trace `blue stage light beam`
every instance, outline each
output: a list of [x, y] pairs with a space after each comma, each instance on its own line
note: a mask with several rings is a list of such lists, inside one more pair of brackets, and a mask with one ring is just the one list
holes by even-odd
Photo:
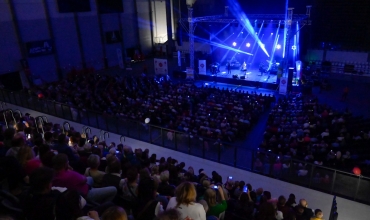
[[[254, 41], [254, 43], [251, 52], [252, 50], [252, 53], [256, 54], [258, 50], [259, 47], [257, 46], [256, 48], [256, 46], [258, 42], [256, 41]], [[264, 23], [264, 20], [261, 25], [261, 27], [260, 27], [258, 32], [256, 32], [257, 37], [259, 38], [260, 34], [261, 34]], [[249, 63], [252, 64], [254, 63], [255, 56], [252, 57], [252, 58], [249, 58], [247, 62]], [[264, 35], [262, 33], [261, 39]], [[253, 59], [251, 60], [253, 61], [249, 62], [250, 60], [251, 59]], [[253, 33], [252, 36], [254, 35]]]
[[253, 56], [253, 55], [254, 54], [250, 53], [240, 50], [236, 49], [232, 47], [227, 46], [223, 44], [212, 42], [208, 40], [195, 36], [194, 35], [194, 39], [195, 39], [199, 42], [210, 44], [210, 45], [225, 49], [227, 49], [232, 51], [241, 53]]
[[270, 60], [269, 67], [268, 69], [272, 68], [271, 67], [272, 62], [274, 58], [275, 50], [276, 52], [276, 47], [278, 42], [279, 36], [278, 32], [279, 32], [281, 22], [279, 22], [279, 24], [277, 28], [274, 41], [272, 49], [271, 57]]
[[227, 24], [221, 29], [216, 33], [214, 35], [210, 35], [211, 37], [210, 41], [211, 39], [212, 41], [212, 36], [215, 37], [219, 34], [231, 24], [232, 23], [229, 23]]
[[297, 45], [297, 50], [296, 54], [298, 58], [300, 54], [300, 41], [299, 43], [300, 37], [300, 30], [299, 23], [297, 20], [296, 29], [297, 27], [297, 32], [296, 37], [297, 35], [297, 40], [296, 47]]
[[283, 58], [285, 57], [285, 53], [286, 43], [287, 39], [288, 41], [287, 36], [287, 27], [286, 23], [288, 16], [288, 8], [289, 0], [286, 0], [285, 9], [285, 16], [284, 25], [285, 23], [284, 30], [284, 35], [283, 40], [284, 44], [283, 51]]
[[[249, 32], [248, 34], [243, 40], [241, 44], [239, 45], [238, 49], [240, 50], [243, 45], [244, 47], [244, 42], [245, 42], [249, 35]], [[231, 60], [233, 60], [237, 54], [236, 52], [235, 52]], [[223, 62], [224, 58], [223, 60], [220, 62]]]
[[[233, 35], [234, 37], [234, 33], [230, 34], [232, 35], [229, 35], [226, 39], [221, 42], [222, 44], [226, 44], [224, 43], [229, 40]], [[215, 47], [217, 48], [213, 49], [213, 52], [219, 48], [220, 47]], [[228, 50], [227, 54], [229, 52]]]
[[241, 24], [251, 35], [265, 53], [269, 58], [269, 55], [264, 45], [258, 37], [259, 36], [254, 35], [255, 31], [247, 16], [243, 11], [241, 8], [241, 7], [237, 1], [233, 0], [228, 0], [229, 9], [231, 13], [235, 16], [235, 18], [241, 19]]
[[[230, 51], [231, 50], [227, 50], [227, 51], [224, 55], [221, 60], [221, 63], [223, 63], [226, 58], [227, 58]], [[242, 29], [238, 35], [239, 36], [244, 30], [244, 28], [242, 28]], [[242, 44], [241, 44], [238, 49], [240, 50]], [[236, 52], [233, 57], [235, 57], [235, 54], [237, 54]], [[249, 33], [247, 36], [248, 38]]]

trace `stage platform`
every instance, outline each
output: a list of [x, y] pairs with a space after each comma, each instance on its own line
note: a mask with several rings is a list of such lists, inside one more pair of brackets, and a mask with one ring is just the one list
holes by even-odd
[[[236, 85], [240, 85], [253, 87], [264, 88], [274, 90], [277, 88], [277, 75], [267, 73], [261, 74], [258, 69], [251, 69], [246, 72], [241, 71], [233, 68], [229, 74], [225, 66], [220, 66], [220, 70], [217, 74], [213, 74], [208, 70], [206, 75], [202, 74], [198, 74], [197, 79], [207, 81], [218, 82]], [[233, 78], [233, 75], [237, 75], [239, 78]], [[246, 79], [242, 79], [243, 75]]]

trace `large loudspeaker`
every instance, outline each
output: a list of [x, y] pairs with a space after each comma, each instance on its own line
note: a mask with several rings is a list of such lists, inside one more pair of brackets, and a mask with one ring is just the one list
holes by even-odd
[[238, 79], [238, 75], [232, 75], [232, 78], [237, 79]]
[[182, 46], [182, 31], [181, 24], [179, 23], [177, 24], [176, 35], [176, 39], [178, 46]]
[[288, 75], [287, 88], [288, 91], [292, 91], [292, 83], [293, 77], [294, 67], [289, 67], [288, 71]]

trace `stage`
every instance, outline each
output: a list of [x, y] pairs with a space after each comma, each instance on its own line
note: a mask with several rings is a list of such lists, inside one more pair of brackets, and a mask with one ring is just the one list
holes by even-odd
[[261, 88], [265, 88], [274, 90], [277, 89], [277, 75], [273, 74], [265, 73], [261, 74], [258, 69], [252, 69], [254, 68], [249, 69], [245, 72], [243, 72], [238, 69], [231, 69], [229, 74], [226, 66], [220, 66], [218, 74], [212, 74], [208, 68], [206, 75], [202, 74], [197, 74], [197, 79], [206, 81], [219, 82], [230, 84], [248, 86]]

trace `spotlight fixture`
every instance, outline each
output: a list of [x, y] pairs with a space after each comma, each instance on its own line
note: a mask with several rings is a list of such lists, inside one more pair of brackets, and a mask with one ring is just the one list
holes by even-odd
[[273, 33], [270, 34], [273, 35]]
[[276, 47], [276, 49], [281, 49], [281, 45], [279, 44], [277, 44]]
[[292, 48], [292, 50], [296, 50], [297, 49], [295, 45], [293, 45]]
[[248, 44], [247, 42], [246, 47], [250, 47], [251, 46], [249, 42]]
[[238, 43], [234, 42], [231, 44], [235, 47], [237, 44]]

